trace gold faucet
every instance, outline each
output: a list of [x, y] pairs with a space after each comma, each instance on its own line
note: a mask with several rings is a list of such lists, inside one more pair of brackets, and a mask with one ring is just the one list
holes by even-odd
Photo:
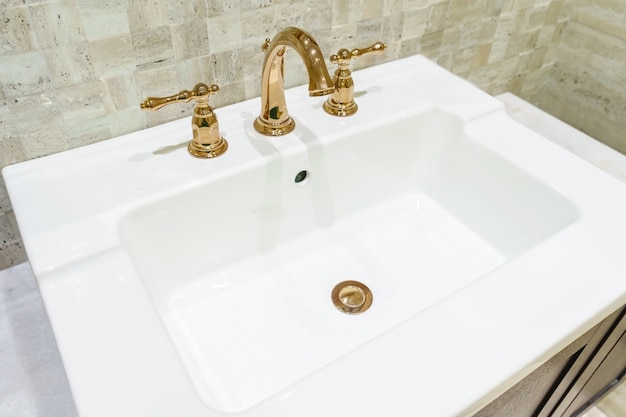
[[262, 103], [259, 117], [254, 121], [254, 126], [257, 131], [265, 135], [272, 136], [284, 135], [292, 131], [295, 127], [295, 123], [288, 113], [284, 93], [284, 56], [288, 47], [295, 49], [304, 62], [309, 76], [309, 96], [318, 96], [330, 94], [334, 91], [333, 82], [329, 74], [318, 44], [311, 35], [301, 29], [294, 27], [288, 27], [277, 34], [272, 40], [266, 39], [263, 48], [265, 55], [262, 73], [261, 99]]
[[334, 76], [334, 91], [324, 104], [323, 108], [329, 114], [342, 117], [354, 114], [359, 109], [354, 100], [354, 84], [349, 67], [351, 60], [359, 57], [367, 53], [381, 53], [387, 46], [382, 42], [377, 42], [367, 48], [350, 50], [346, 49], [340, 49], [336, 55], [331, 55], [330, 61], [338, 66]]
[[155, 111], [169, 104], [181, 102], [188, 102], [194, 98], [197, 102], [191, 122], [192, 126], [193, 138], [188, 144], [188, 150], [191, 155], [200, 158], [211, 158], [216, 157], [224, 153], [228, 149], [228, 144], [224, 138], [220, 135], [218, 122], [212, 108], [208, 103], [209, 95], [218, 93], [219, 87], [216, 85], [209, 86], [203, 83], [198, 83], [191, 91], [187, 90], [183, 90], [174, 95], [166, 97], [148, 97], [140, 105], [141, 109], [151, 111]]

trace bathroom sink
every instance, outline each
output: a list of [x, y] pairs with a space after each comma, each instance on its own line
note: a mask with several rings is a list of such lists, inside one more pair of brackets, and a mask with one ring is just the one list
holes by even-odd
[[[310, 99], [302, 86], [285, 92], [297, 129], [283, 137], [267, 138], [251, 129], [259, 104], [254, 99], [216, 110], [229, 150], [211, 161], [191, 158], [182, 146], [189, 133], [186, 119], [56, 155], [15, 165], [3, 171], [30, 261], [39, 282], [81, 416], [248, 416], [339, 415], [351, 411], [363, 415], [464, 415], [533, 368], [626, 299], [626, 263], [618, 255], [626, 245], [626, 186], [508, 118], [499, 102], [420, 56], [355, 72], [360, 110], [349, 118], [330, 117], [321, 110], [324, 98]], [[330, 300], [334, 286], [345, 280], [359, 281], [372, 291], [371, 308], [359, 314], [344, 314]], [[476, 376], [475, 365], [492, 359], [498, 369]], [[456, 388], [463, 393], [450, 402], [443, 393]], [[556, 310], [568, 318], [550, 319]], [[503, 359], [513, 350], [516, 360]], [[579, 309], [582, 299], [591, 305]]]
[[[122, 241], [194, 381], [206, 403], [225, 411], [242, 411], [366, 342], [559, 231], [579, 216], [575, 206], [565, 197], [479, 143], [458, 116], [444, 111], [432, 109], [406, 115], [388, 123], [329, 139], [324, 146], [313, 141], [307, 149], [264, 164], [257, 164], [216, 181], [211, 181], [130, 211], [119, 224]], [[359, 280], [372, 289], [376, 302], [363, 317], [342, 317], [329, 300], [333, 285], [347, 279]], [[302, 182], [294, 180], [300, 171], [308, 174]]]

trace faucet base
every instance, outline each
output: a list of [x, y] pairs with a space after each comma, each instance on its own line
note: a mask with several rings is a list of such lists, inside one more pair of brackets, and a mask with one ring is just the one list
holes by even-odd
[[279, 123], [271, 123], [264, 121], [261, 117], [257, 117], [257, 118], [254, 122], [254, 128], [260, 133], [267, 136], [279, 136], [287, 134], [294, 130], [295, 126], [295, 121], [290, 117], [283, 122]]
[[323, 105], [323, 109], [328, 113], [335, 116], [343, 117], [352, 115], [357, 112], [358, 108], [357, 104], [353, 100], [347, 103], [342, 103], [336, 100], [331, 96]]
[[222, 137], [220, 137], [220, 140], [214, 143], [206, 145], [202, 144], [195, 140], [191, 140], [188, 144], [188, 150], [191, 155], [198, 158], [206, 158], [204, 159], [213, 158], [222, 155], [228, 148], [228, 144], [226, 140]]

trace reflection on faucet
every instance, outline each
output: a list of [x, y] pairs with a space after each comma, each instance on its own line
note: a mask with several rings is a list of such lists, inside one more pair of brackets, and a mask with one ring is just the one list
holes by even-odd
[[263, 49], [266, 54], [263, 65], [261, 96], [262, 101], [260, 114], [254, 123], [255, 130], [265, 135], [274, 136], [286, 134], [294, 129], [295, 123], [288, 113], [284, 93], [284, 56], [288, 47], [295, 49], [304, 61], [309, 77], [309, 96], [320, 96], [333, 93], [334, 85], [331, 77], [328, 72], [323, 56], [317, 43], [310, 34], [296, 27], [288, 27], [277, 34], [272, 40], [266, 39]]

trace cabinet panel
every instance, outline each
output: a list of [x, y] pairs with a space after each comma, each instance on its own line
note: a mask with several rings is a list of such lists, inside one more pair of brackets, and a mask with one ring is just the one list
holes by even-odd
[[573, 417], [582, 415], [585, 411], [617, 385], [623, 377], [626, 366], [626, 317], [622, 314], [621, 320], [617, 322], [615, 327], [607, 337], [597, 354], [597, 367], [590, 367], [585, 370], [579, 384], [566, 399], [562, 408], [565, 410], [561, 415], [564, 417]]
[[543, 403], [547, 395], [554, 390], [555, 386], [571, 368], [593, 335], [597, 330], [598, 326], [596, 326], [545, 363], [476, 414], [472, 417], [531, 417]]
[[[594, 334], [572, 366], [557, 384], [552, 392], [547, 396], [544, 404], [536, 414], [536, 417], [569, 417], [573, 411], [570, 407], [575, 398], [579, 395], [591, 376], [604, 360], [611, 348], [616, 343], [615, 332], [618, 325], [622, 323], [625, 309], [622, 308], [609, 316], [596, 327]], [[607, 348], [607, 342], [611, 347]]]
[[536, 370], [473, 416], [474, 417], [579, 417], [623, 378], [626, 371], [626, 307], [615, 312], [556, 355]]
[[580, 416], [594, 404], [606, 395], [622, 381], [626, 372], [626, 333], [624, 333], [618, 343], [610, 353], [603, 364], [594, 374], [581, 393], [571, 405], [569, 409], [576, 410], [572, 413], [572, 417], [576, 417]]

